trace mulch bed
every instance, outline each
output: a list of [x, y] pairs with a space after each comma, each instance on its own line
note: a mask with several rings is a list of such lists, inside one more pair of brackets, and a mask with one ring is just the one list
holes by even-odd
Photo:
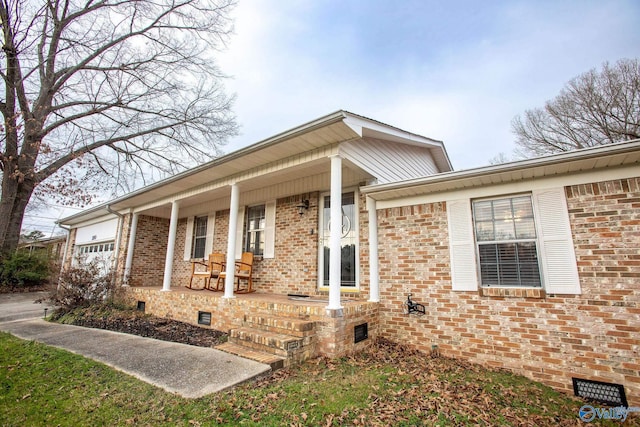
[[227, 341], [227, 334], [220, 331], [205, 328], [177, 321], [155, 317], [131, 310], [121, 310], [97, 311], [90, 309], [77, 310], [67, 323], [79, 326], [96, 328], [126, 333], [168, 341], [204, 347], [211, 347]]

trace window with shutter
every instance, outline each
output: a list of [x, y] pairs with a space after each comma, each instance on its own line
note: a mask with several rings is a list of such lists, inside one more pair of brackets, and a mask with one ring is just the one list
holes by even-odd
[[581, 290], [566, 198], [563, 187], [535, 190], [528, 194], [471, 200], [467, 198], [447, 201], [452, 284], [453, 291], [478, 291], [478, 285], [488, 288], [495, 287], [513, 288], [524, 287], [543, 289], [547, 294], [580, 294]]

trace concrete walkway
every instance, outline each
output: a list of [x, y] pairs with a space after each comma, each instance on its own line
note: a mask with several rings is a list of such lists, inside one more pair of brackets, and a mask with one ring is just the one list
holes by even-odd
[[269, 372], [270, 366], [213, 349], [163, 341], [97, 329], [51, 323], [43, 320], [44, 305], [32, 303], [41, 295], [27, 294], [1, 294], [0, 299], [0, 329], [23, 339], [36, 341], [76, 353], [103, 363], [133, 376], [141, 380], [188, 398], [196, 398], [226, 389]]

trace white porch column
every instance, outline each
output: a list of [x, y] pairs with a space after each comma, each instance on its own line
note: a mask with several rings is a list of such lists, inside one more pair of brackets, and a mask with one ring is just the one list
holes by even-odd
[[130, 277], [132, 264], [135, 241], [136, 236], [139, 213], [134, 213], [131, 220], [130, 229], [130, 233], [127, 250], [127, 254], [125, 262], [124, 283], [125, 287], [127, 285]]
[[226, 276], [224, 289], [224, 298], [234, 298], [233, 289], [234, 289], [235, 271], [236, 234], [238, 221], [239, 199], [239, 189], [237, 184], [232, 184], [231, 189], [230, 212], [229, 216], [228, 239], [226, 261]]
[[172, 201], [171, 214], [167, 247], [165, 262], [165, 266], [162, 291], [170, 291], [173, 262], [177, 229], [179, 205], [179, 201]]
[[334, 155], [330, 157], [331, 161], [330, 184], [330, 220], [331, 224], [330, 231], [330, 249], [329, 272], [329, 302], [327, 308], [329, 310], [338, 310], [342, 308], [340, 291], [341, 283], [341, 245], [342, 223], [342, 211], [341, 207], [342, 199], [342, 158], [338, 155]]
[[370, 289], [370, 293], [369, 302], [380, 302], [379, 287], [379, 277], [378, 232], [376, 201], [368, 195], [366, 201], [368, 213], [369, 243], [369, 263], [370, 275], [369, 279]]

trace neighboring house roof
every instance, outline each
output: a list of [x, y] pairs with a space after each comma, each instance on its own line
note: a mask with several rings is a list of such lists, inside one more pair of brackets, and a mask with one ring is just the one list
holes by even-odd
[[420, 178], [391, 183], [377, 184], [362, 187], [361, 191], [376, 200], [382, 202], [381, 206], [385, 206], [384, 202], [396, 199], [408, 199], [428, 194], [435, 195], [447, 192], [466, 190], [494, 185], [562, 176], [569, 186], [567, 177], [585, 172], [610, 171], [616, 168], [632, 168], [630, 173], [638, 175], [640, 169], [635, 168], [640, 162], [640, 139], [630, 141], [594, 147], [531, 159], [458, 171], [453, 171]]
[[[68, 225], [74, 225], [104, 217], [107, 212], [122, 211], [144, 206], [157, 216], [167, 216], [166, 200], [171, 197], [191, 197], [192, 206], [204, 200], [196, 200], [196, 193], [207, 193], [209, 198], [222, 197], [228, 190], [228, 184], [236, 180], [245, 180], [243, 191], [249, 191], [282, 179], [282, 171], [295, 171], [302, 176], [327, 172], [327, 154], [339, 154], [348, 162], [363, 171], [364, 175], [379, 182], [386, 182], [453, 170], [443, 142], [414, 134], [346, 111], [341, 110], [259, 142], [96, 207], [62, 219], [58, 223]], [[398, 168], [393, 162], [380, 162], [379, 153], [390, 145], [398, 153], [398, 161], [411, 167]], [[430, 163], [415, 161], [424, 152], [429, 152]], [[163, 207], [153, 207], [160, 201], [165, 201]]]

